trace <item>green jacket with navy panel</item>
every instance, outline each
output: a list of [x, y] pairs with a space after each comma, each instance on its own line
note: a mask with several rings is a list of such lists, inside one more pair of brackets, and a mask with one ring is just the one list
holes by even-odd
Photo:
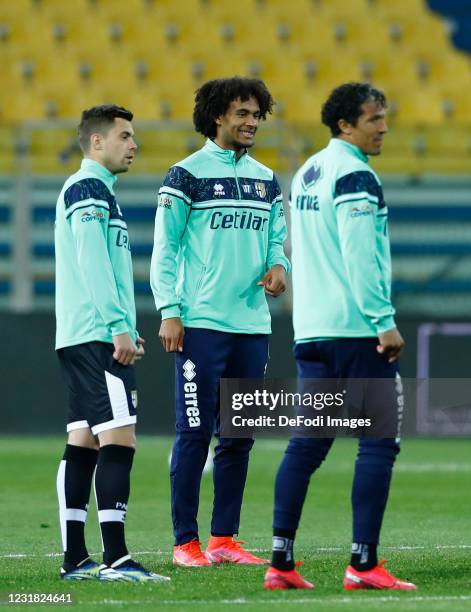
[[55, 241], [56, 267], [56, 349], [94, 341], [112, 342], [112, 336], [128, 332], [135, 342], [137, 338], [132, 263], [127, 226], [112, 189], [117, 178], [99, 163], [89, 159], [83, 159], [80, 170], [67, 179], [58, 198], [56, 210]]
[[180, 316], [185, 326], [237, 333], [271, 333], [270, 315], [263, 287], [257, 285], [268, 269], [279, 263], [289, 271], [289, 263], [283, 251], [283, 244], [287, 235], [281, 191], [272, 171], [245, 153], [237, 161], [235, 152], [221, 148], [209, 139], [203, 148], [172, 167], [169, 171], [160, 190], [156, 215], [154, 246], [151, 267], [151, 284], [157, 308], [164, 319]]
[[292, 239], [293, 285], [293, 317], [296, 342], [314, 339], [348, 337], [374, 337], [395, 327], [393, 307], [391, 301], [391, 266], [390, 247], [387, 226], [387, 209], [379, 179], [368, 163], [368, 158], [356, 146], [334, 137], [327, 147], [307, 160], [293, 179], [290, 200]]

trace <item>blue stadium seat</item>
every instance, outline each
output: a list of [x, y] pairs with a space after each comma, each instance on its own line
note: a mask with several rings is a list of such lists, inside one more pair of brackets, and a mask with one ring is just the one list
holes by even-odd
[[465, 0], [427, 0], [427, 3], [430, 9], [447, 16], [452, 17], [471, 16], [471, 4]]

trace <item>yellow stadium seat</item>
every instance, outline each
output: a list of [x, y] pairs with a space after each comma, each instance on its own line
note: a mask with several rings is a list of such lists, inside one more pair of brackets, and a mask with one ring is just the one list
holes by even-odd
[[142, 129], [137, 131], [137, 138], [139, 146], [138, 153], [136, 157], [136, 169], [141, 169], [146, 168], [147, 171], [165, 173], [171, 165], [184, 158], [203, 145], [204, 140], [194, 132], [191, 123], [185, 122], [181, 128], [168, 126], [163, 123], [156, 129], [148, 130]]
[[[10, 126], [0, 124], [0, 138], [3, 146], [0, 149], [0, 174], [11, 173], [16, 172], [16, 164], [15, 153], [18, 135], [16, 130]], [[0, 117], [3, 117], [3, 108], [0, 107]]]
[[451, 103], [450, 113], [445, 113], [445, 118], [448, 122], [452, 121], [462, 126], [471, 126], [471, 100], [469, 94], [469, 90], [466, 88], [460, 91], [454, 90], [448, 92], [445, 90], [442, 94], [442, 104]]
[[33, 6], [32, 5], [31, 0], [5, 0], [0, 3], [0, 23], [5, 22], [12, 24], [27, 18], [31, 18], [32, 10]]
[[366, 18], [369, 13], [369, 5], [368, 0], [350, 0], [346, 2], [343, 0], [319, 0], [312, 2], [315, 11], [318, 11], [330, 19], [351, 19]]
[[[390, 18], [414, 19], [418, 17], [422, 19], [429, 16], [430, 14], [427, 8], [425, 0], [370, 0], [368, 4], [371, 13], [375, 16], [380, 16]], [[333, 0], [337, 2], [341, 2], [341, 0]]]
[[[441, 19], [428, 10], [426, 0], [240, 0], [236, 3], [226, 0], [37, 0], [5, 0], [0, 3], [0, 104], [2, 121], [18, 123], [56, 113], [60, 117], [78, 118], [84, 108], [110, 101], [132, 108], [137, 120], [174, 119], [191, 122], [195, 91], [204, 80], [237, 74], [263, 77], [278, 104], [274, 116], [295, 127], [287, 129], [293, 139], [277, 140], [268, 124], [261, 129], [258, 150], [262, 159], [279, 168], [287, 168], [287, 161], [279, 150], [300, 151], [318, 147], [328, 139], [328, 130], [319, 126], [320, 108], [333, 87], [350, 80], [368, 80], [384, 90], [391, 103], [390, 130], [378, 167], [400, 172], [401, 167], [414, 172], [430, 171], [441, 166], [453, 172], [469, 166], [467, 131], [471, 123], [471, 74], [468, 56], [453, 49]], [[165, 144], [172, 132], [160, 135], [160, 147], [143, 142], [141, 161], [135, 163], [143, 172], [166, 166], [166, 155], [174, 158], [188, 154], [189, 125], [175, 136], [175, 145]], [[35, 152], [44, 147], [45, 162], [35, 162], [35, 169], [64, 171], [51, 152], [56, 145], [52, 135], [50, 143], [38, 137]], [[447, 129], [462, 155], [453, 155], [446, 139]], [[9, 166], [12, 157], [0, 158], [0, 170]], [[148, 163], [147, 152], [152, 150], [152, 160]]]

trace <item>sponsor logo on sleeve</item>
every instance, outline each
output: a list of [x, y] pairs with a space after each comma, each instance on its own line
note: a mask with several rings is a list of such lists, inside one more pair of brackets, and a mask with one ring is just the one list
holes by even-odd
[[81, 222], [85, 223], [93, 221], [97, 221], [100, 223], [104, 223], [105, 219], [105, 216], [103, 212], [95, 210], [90, 210], [92, 211], [84, 211], [81, 215]]
[[169, 196], [163, 194], [159, 196], [158, 203], [158, 207], [169, 209], [173, 208], [172, 207], [172, 201]]
[[374, 215], [373, 214], [373, 207], [369, 205], [365, 205], [358, 207], [354, 207], [351, 209], [350, 216], [351, 218], [355, 218]]

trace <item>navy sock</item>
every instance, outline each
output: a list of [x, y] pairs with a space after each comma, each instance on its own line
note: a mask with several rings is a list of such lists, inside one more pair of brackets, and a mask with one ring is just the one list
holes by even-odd
[[353, 543], [352, 545], [351, 566], [358, 571], [366, 571], [372, 569], [378, 565], [377, 550], [377, 544]]
[[84, 529], [88, 508], [92, 479], [98, 456], [98, 450], [67, 444], [59, 468], [57, 476], [57, 490], [59, 502], [60, 518], [64, 555], [64, 568], [67, 572], [89, 556], [85, 543]]
[[271, 566], [282, 571], [289, 571], [295, 568], [293, 548], [296, 531], [292, 530], [279, 529], [275, 528], [273, 531], [272, 548], [272, 555]]
[[95, 487], [98, 510], [98, 514], [104, 549], [103, 562], [108, 565], [129, 554], [125, 542], [124, 526], [130, 490], [130, 473], [135, 452], [133, 448], [119, 445], [107, 445], [100, 448], [95, 478]]

